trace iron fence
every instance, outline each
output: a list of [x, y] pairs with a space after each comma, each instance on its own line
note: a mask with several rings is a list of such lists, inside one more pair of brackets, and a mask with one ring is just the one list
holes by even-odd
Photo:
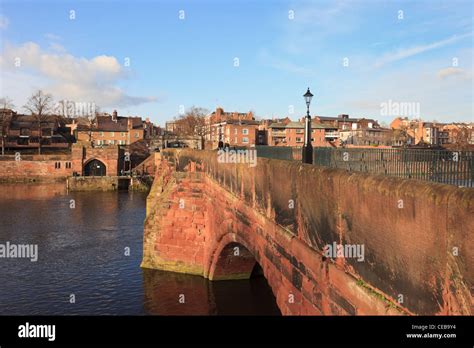
[[[474, 151], [456, 151], [425, 149], [368, 149], [315, 147], [313, 151], [313, 164], [323, 166], [344, 169], [351, 172], [361, 172], [394, 176], [403, 178], [423, 180], [465, 187], [474, 187]], [[277, 159], [301, 161], [302, 148], [283, 147], [257, 146], [257, 156]]]

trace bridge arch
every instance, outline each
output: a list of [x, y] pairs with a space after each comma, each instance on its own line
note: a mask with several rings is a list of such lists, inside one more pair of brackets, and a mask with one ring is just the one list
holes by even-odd
[[210, 266], [209, 279], [214, 280], [245, 279], [249, 279], [257, 261], [254, 256], [244, 244], [235, 241], [231, 241], [226, 243], [220, 243], [214, 254], [212, 262]]
[[249, 243], [235, 233], [226, 233], [220, 240], [211, 255], [208, 271], [208, 279], [213, 280], [246, 279], [250, 278], [255, 267], [258, 263], [263, 268], [259, 258], [259, 252], [249, 245]]
[[239, 232], [228, 232], [222, 236], [212, 249], [209, 261], [207, 274], [203, 276], [213, 281], [225, 280], [250, 279], [255, 273], [263, 276], [271, 289], [276, 301], [277, 305], [282, 313], [286, 311], [285, 306], [282, 306], [281, 300], [284, 296], [284, 288], [279, 280], [281, 277], [274, 273], [276, 271], [264, 256], [264, 251], [252, 236], [250, 240], [244, 239]]
[[97, 158], [91, 158], [84, 163], [83, 168], [84, 176], [106, 176], [107, 174], [107, 168], [105, 162]]

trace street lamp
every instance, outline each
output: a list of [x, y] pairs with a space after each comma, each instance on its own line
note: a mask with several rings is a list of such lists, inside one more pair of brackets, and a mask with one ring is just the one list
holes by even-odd
[[302, 163], [313, 164], [313, 151], [311, 139], [311, 118], [309, 108], [313, 95], [310, 91], [309, 86], [307, 92], [303, 95], [307, 106], [307, 114], [305, 118], [305, 128], [304, 145], [302, 151]]

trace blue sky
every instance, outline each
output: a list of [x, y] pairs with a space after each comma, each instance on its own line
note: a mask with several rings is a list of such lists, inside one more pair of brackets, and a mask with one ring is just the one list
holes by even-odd
[[[309, 85], [315, 97], [311, 107], [312, 114], [332, 116], [345, 113], [358, 117], [369, 117], [389, 122], [393, 117], [381, 114], [381, 102], [419, 102], [422, 119], [444, 121], [473, 121], [473, 1], [383, 1], [375, 0], [353, 1], [238, 1], [11, 1], [2, 1], [0, 13], [1, 56], [0, 95], [12, 98], [17, 108], [24, 105], [28, 96], [36, 89], [40, 88], [52, 93], [56, 99], [66, 99], [81, 102], [95, 102], [104, 111], [148, 117], [160, 124], [178, 115], [180, 107], [200, 106], [212, 110], [218, 105], [229, 111], [254, 111], [258, 117], [287, 116], [296, 120], [306, 112], [302, 96]], [[19, 56], [22, 62], [19, 67], [13, 63]], [[71, 9], [76, 17], [70, 20]], [[131, 66], [124, 66], [128, 57]]]

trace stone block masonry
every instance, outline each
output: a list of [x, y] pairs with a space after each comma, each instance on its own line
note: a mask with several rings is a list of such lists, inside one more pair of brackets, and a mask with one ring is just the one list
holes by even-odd
[[46, 177], [49, 178], [58, 178], [72, 175], [72, 171], [71, 156], [67, 155], [58, 155], [54, 156], [48, 155], [24, 155], [15, 160], [15, 156], [8, 156], [0, 157], [0, 178], [6, 179], [10, 178], [13, 182], [15, 179], [36, 178]]
[[93, 148], [89, 146], [78, 144], [74, 144], [70, 154], [52, 155], [25, 155], [19, 154], [19, 157], [14, 155], [0, 156], [0, 182], [14, 182], [31, 179], [42, 181], [53, 181], [58, 178], [64, 179], [73, 175], [74, 173], [80, 176], [84, 174], [84, 166], [89, 162], [93, 160], [97, 160], [103, 163], [106, 168], [106, 176], [118, 176], [121, 168], [123, 168], [123, 150], [116, 146], [100, 148]]
[[67, 188], [71, 191], [113, 191], [121, 189], [127, 189], [129, 184], [129, 179], [122, 179], [116, 176], [106, 176], [102, 177], [69, 177], [66, 182]]
[[[260, 264], [283, 314], [299, 315], [322, 314], [351, 315], [378, 314], [472, 314], [473, 249], [474, 211], [474, 190], [413, 180], [353, 173], [292, 162], [258, 158], [257, 166], [218, 163], [216, 151], [195, 151], [186, 149], [165, 151], [157, 164], [156, 178], [147, 200], [147, 217], [145, 222], [143, 267], [200, 275], [212, 280], [249, 278], [256, 261]], [[364, 246], [364, 258], [326, 257], [325, 247], [336, 245]]]

